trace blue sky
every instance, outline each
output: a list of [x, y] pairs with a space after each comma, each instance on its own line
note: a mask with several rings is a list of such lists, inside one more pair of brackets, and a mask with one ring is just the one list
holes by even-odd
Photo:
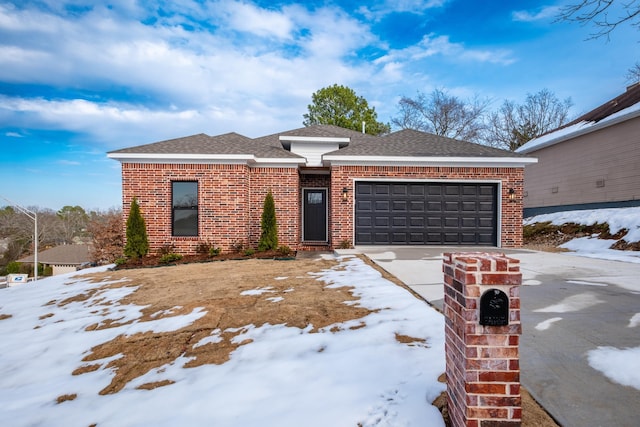
[[233, 131], [252, 137], [300, 127], [313, 91], [336, 83], [349, 86], [375, 106], [380, 121], [388, 122], [396, 115], [398, 98], [441, 88], [465, 100], [475, 95], [492, 100], [495, 109], [506, 99], [521, 103], [528, 94], [547, 88], [561, 98], [572, 97], [572, 118], [625, 91], [627, 70], [640, 59], [640, 31], [628, 25], [617, 28], [609, 39], [588, 40], [595, 27], [554, 21], [562, 1], [483, 2], [455, 0], [309, 1], [299, 4], [286, 1], [137, 0], [51, 0], [0, 2], [0, 194], [22, 205], [59, 209], [66, 205], [79, 205], [89, 210], [121, 206], [120, 163], [106, 158], [106, 151], [203, 132], [212, 135]]

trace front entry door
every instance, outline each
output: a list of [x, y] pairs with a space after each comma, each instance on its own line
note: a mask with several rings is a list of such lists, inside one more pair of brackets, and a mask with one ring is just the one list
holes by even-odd
[[303, 189], [303, 241], [312, 241], [327, 242], [327, 189]]

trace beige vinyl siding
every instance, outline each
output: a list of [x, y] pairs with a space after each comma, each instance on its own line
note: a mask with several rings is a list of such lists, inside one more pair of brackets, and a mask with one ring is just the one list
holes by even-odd
[[527, 154], [538, 158], [539, 162], [525, 167], [525, 193], [524, 204], [525, 208], [592, 203], [626, 201], [640, 199], [640, 118], [636, 118], [547, 147]]

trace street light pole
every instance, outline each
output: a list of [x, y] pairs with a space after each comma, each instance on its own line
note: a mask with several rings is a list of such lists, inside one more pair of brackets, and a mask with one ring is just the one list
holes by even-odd
[[38, 281], [38, 236], [37, 217], [37, 213], [26, 208], [8, 199], [3, 196], [0, 196], [3, 199], [8, 202], [14, 207], [34, 221], [34, 281]]

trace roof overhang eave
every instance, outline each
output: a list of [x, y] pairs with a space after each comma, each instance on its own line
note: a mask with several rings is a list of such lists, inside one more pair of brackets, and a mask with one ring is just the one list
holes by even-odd
[[[578, 127], [575, 131], [566, 133], [561, 133], [562, 129], [555, 131], [560, 133], [559, 136], [550, 138], [546, 141], [535, 145], [529, 149], [526, 148], [526, 144], [515, 151], [522, 154], [528, 154], [553, 145], [599, 130], [609, 127], [640, 116], [640, 108], [608, 120], [605, 119], [590, 126], [584, 126]], [[579, 122], [587, 124], [591, 122]]]
[[354, 156], [332, 155], [323, 157], [323, 166], [330, 166], [422, 166], [424, 167], [435, 166], [474, 167], [523, 167], [529, 164], [533, 164], [538, 162], [538, 158], [528, 157], [420, 157], [392, 157], [370, 156]]
[[221, 164], [288, 164], [293, 165], [304, 164], [305, 159], [301, 158], [267, 158], [257, 157], [252, 154], [155, 154], [151, 155], [146, 153], [108, 153], [107, 156], [122, 163], [163, 163], [161, 164], [173, 163]]

